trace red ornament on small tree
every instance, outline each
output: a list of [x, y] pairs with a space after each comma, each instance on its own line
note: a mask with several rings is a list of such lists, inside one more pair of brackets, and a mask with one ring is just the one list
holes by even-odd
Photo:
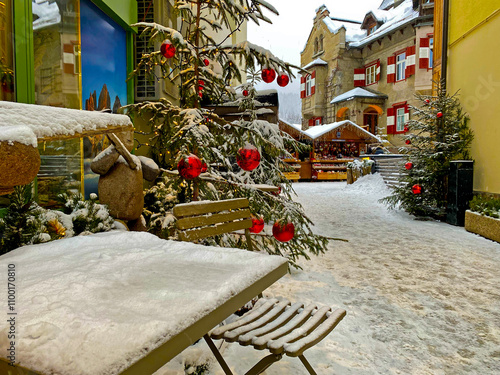
[[247, 171], [251, 171], [255, 169], [260, 164], [261, 156], [258, 150], [255, 146], [247, 144], [245, 147], [239, 149], [237, 155], [236, 154], [237, 163], [243, 170]]
[[289, 76], [283, 73], [277, 77], [277, 82], [279, 86], [284, 87], [289, 83]]
[[442, 112], [438, 112], [436, 116], [439, 118], [440, 118], [444, 115], [443, 114]]
[[167, 58], [171, 58], [175, 55], [176, 49], [174, 45], [168, 40], [165, 40], [162, 44], [160, 48], [160, 51], [163, 56]]
[[408, 126], [404, 126], [404, 129], [403, 129], [406, 134], [409, 130]]
[[276, 221], [274, 224], [272, 229], [273, 235], [278, 241], [283, 242], [287, 242], [291, 240], [294, 236], [294, 224], [289, 222], [283, 225], [281, 225], [280, 221]]
[[406, 170], [411, 170], [413, 167], [413, 163], [409, 162], [405, 163], [405, 166]]
[[429, 99], [425, 99], [426, 104], [427, 103], [430, 103], [430, 100]]
[[421, 185], [417, 184], [416, 184], [412, 186], [412, 193], [416, 195], [420, 194], [422, 193], [422, 189]]
[[408, 139], [404, 142], [408, 145], [412, 144], [411, 143], [411, 140], [409, 139]]
[[201, 173], [205, 173], [206, 172], [208, 168], [206, 162], [203, 161], [202, 164]]
[[203, 61], [204, 65], [207, 66], [208, 66], [210, 62], [209, 61], [209, 60], [205, 58]]
[[270, 68], [266, 68], [262, 70], [261, 76], [263, 81], [267, 83], [269, 83], [273, 82], [276, 76], [276, 73], [274, 69]]
[[177, 167], [179, 173], [183, 178], [188, 179], [193, 179], [197, 177], [201, 174], [202, 168], [202, 162], [195, 154], [191, 154], [186, 157], [180, 160]]
[[259, 233], [263, 230], [264, 226], [264, 220], [262, 217], [256, 218], [257, 217], [252, 217], [252, 227], [248, 229], [251, 233], [255, 233], [255, 234]]
[[247, 97], [249, 95], [249, 91], [247, 90], [243, 90], [243, 93], [242, 91], [243, 96]]

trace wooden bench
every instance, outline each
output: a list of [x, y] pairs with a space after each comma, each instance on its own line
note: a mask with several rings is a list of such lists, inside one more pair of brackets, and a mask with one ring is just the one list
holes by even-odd
[[[203, 336], [226, 375], [234, 375], [211, 339], [223, 339], [228, 342], [238, 342], [243, 346], [252, 345], [258, 350], [268, 349], [271, 353], [265, 357], [249, 370], [245, 375], [256, 375], [261, 373], [278, 360], [285, 354], [292, 357], [298, 357], [311, 375], [317, 375], [303, 354], [305, 350], [310, 348], [326, 337], [346, 315], [346, 310], [311, 304], [296, 303], [292, 304], [286, 300], [259, 298], [253, 309], [233, 322], [215, 329], [209, 334]], [[249, 229], [252, 225], [251, 215], [248, 199], [243, 198], [211, 202], [203, 201], [176, 205], [173, 210], [173, 214], [177, 218], [176, 225], [179, 240], [190, 242], [209, 237], [228, 233], [239, 230], [244, 230], [249, 249], [253, 249]]]

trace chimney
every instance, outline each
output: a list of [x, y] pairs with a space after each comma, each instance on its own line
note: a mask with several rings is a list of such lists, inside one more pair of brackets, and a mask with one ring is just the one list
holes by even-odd
[[315, 26], [323, 19], [327, 17], [329, 17], [330, 13], [326, 6], [325, 5], [321, 5], [317, 10], [316, 8], [316, 15], [314, 19], [314, 24]]

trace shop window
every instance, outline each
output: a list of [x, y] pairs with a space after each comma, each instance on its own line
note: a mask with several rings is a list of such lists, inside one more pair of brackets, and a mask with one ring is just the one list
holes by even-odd
[[54, 0], [56, 1], [32, 2], [33, 22], [34, 66], [35, 70], [35, 100], [36, 104], [64, 107], [77, 109], [81, 109], [80, 70], [78, 57], [80, 48], [79, 25], [79, 0]]
[[403, 53], [396, 56], [396, 81], [400, 81], [405, 79], [405, 69], [406, 57], [406, 53]]
[[15, 98], [13, 53], [12, 36], [12, 0], [2, 0], [0, 3], [0, 100], [9, 101], [14, 101]]

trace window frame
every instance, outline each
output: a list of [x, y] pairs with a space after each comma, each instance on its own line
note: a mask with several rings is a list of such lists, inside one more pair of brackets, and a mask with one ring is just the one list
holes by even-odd
[[305, 88], [305, 97], [313, 96], [312, 95], [312, 74], [308, 74], [306, 77]]
[[428, 64], [428, 68], [429, 70], [433, 69], [433, 54], [434, 38], [432, 34], [430, 35], [428, 35], [429, 41], [429, 53]]
[[[395, 123], [396, 127], [395, 129], [396, 133], [399, 133], [404, 132], [405, 122], [405, 106], [403, 105], [401, 106], [394, 107], [395, 111]], [[399, 126], [400, 122], [400, 118], [402, 118], [402, 124], [401, 129]], [[402, 115], [400, 117], [400, 111], [402, 111]]]
[[[405, 72], [406, 64], [406, 52], [401, 52], [403, 53], [396, 54], [395, 75], [396, 73], [395, 82], [398, 82], [406, 80]], [[404, 56], [402, 60], [398, 60], [400, 56]]]
[[[365, 67], [365, 86], [371, 85], [377, 83], [377, 79], [376, 78], [377, 74], [376, 73], [377, 67], [377, 63], [375, 63]], [[369, 78], [373, 78], [373, 81], [370, 81]]]

